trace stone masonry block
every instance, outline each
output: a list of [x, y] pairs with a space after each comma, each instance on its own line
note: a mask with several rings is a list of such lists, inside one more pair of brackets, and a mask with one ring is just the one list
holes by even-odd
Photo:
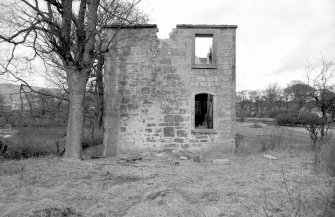
[[187, 131], [183, 130], [177, 130], [177, 136], [180, 137], [187, 137], [188, 135]]
[[164, 118], [164, 122], [173, 122], [173, 115], [165, 115]]
[[174, 141], [174, 142], [179, 143], [184, 143], [184, 139], [179, 138], [175, 138]]
[[174, 127], [166, 127], [163, 129], [163, 133], [164, 137], [174, 137]]
[[174, 115], [174, 122], [183, 122], [184, 121], [184, 117], [180, 115]]
[[150, 87], [144, 87], [141, 89], [141, 93], [144, 94], [150, 94]]
[[130, 98], [129, 96], [126, 96], [122, 97], [122, 103], [125, 104], [129, 103], [131, 99]]

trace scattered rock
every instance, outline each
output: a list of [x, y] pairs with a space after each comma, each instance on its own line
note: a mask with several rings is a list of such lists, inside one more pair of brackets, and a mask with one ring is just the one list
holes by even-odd
[[229, 164], [230, 163], [229, 159], [215, 159], [211, 161], [212, 163], [219, 164]]
[[163, 157], [165, 155], [162, 153], [158, 153], [154, 155], [158, 157]]
[[180, 156], [180, 160], [188, 160], [188, 157], [184, 156]]
[[250, 125], [250, 128], [262, 128], [264, 127], [260, 124], [257, 123]]
[[151, 156], [151, 152], [145, 152], [138, 154], [143, 158], [147, 158]]
[[271, 155], [263, 155], [263, 157], [271, 160], [277, 160], [277, 158]]
[[147, 199], [153, 200], [157, 198], [158, 197], [165, 197], [169, 192], [170, 194], [170, 190], [168, 189], [166, 189], [164, 190], [152, 193], [147, 196]]
[[205, 162], [205, 160], [202, 156], [198, 156], [194, 158], [193, 157], [193, 161], [199, 163]]
[[106, 217], [106, 215], [102, 213], [98, 213], [98, 214], [93, 215], [93, 217]]
[[202, 194], [201, 192], [200, 198], [203, 199], [204, 199], [210, 202], [216, 202], [220, 199], [220, 195], [216, 192], [203, 192]]
[[123, 160], [123, 162], [134, 163], [137, 161], [142, 160], [142, 156], [141, 155], [138, 155], [134, 156], [125, 156], [120, 158], [121, 163]]

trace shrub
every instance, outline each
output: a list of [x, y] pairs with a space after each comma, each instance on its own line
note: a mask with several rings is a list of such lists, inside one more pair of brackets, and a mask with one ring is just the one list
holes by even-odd
[[290, 113], [286, 113], [280, 114], [277, 116], [275, 118], [277, 122], [277, 125], [284, 126], [295, 126], [299, 124], [298, 120], [297, 119], [298, 114], [297, 113], [289, 112]]
[[82, 145], [83, 149], [84, 149], [95, 146], [99, 145], [103, 143], [103, 134], [102, 130], [100, 133], [100, 131], [93, 133], [93, 136], [90, 132], [89, 134], [86, 130], [86, 132], [84, 132], [83, 140], [82, 141]]
[[60, 137], [63, 131], [63, 128], [33, 128], [30, 127], [26, 128], [21, 128], [15, 133], [11, 139], [7, 139], [8, 144], [8, 148], [7, 153], [3, 156], [7, 159], [18, 159], [35, 157], [39, 157], [43, 156], [56, 154], [56, 148], [55, 143], [56, 139]]
[[250, 116], [250, 112], [240, 109], [239, 109], [236, 114], [237, 117], [240, 118], [240, 119], [243, 123], [246, 119], [246, 118]]

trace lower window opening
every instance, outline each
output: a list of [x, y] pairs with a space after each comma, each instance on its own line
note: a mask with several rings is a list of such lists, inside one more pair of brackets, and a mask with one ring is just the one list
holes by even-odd
[[213, 129], [213, 95], [209, 94], [202, 94], [204, 93], [195, 95], [195, 129]]

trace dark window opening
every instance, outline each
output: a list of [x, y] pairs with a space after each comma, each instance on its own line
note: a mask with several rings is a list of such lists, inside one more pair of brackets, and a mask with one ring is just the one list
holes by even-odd
[[198, 34], [196, 35], [195, 36], [195, 44], [194, 63], [197, 64], [214, 64], [213, 51], [213, 35], [203, 34], [205, 35]]
[[198, 129], [213, 129], [213, 95], [209, 94], [202, 94], [204, 93], [195, 95], [195, 128]]

